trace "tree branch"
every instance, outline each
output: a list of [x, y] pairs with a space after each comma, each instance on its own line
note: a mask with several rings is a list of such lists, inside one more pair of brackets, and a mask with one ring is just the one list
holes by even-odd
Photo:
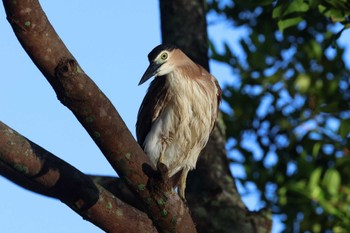
[[[88, 177], [75, 168], [19, 134], [1, 122], [0, 123], [0, 174], [21, 186], [32, 191], [48, 196], [59, 199], [84, 218], [107, 232], [157, 232], [147, 215], [126, 204], [115, 197], [99, 185], [95, 183]], [[136, 224], [129, 224], [130, 220]]]
[[149, 180], [142, 170], [142, 166], [148, 163], [148, 158], [136, 142], [112, 104], [91, 79], [85, 74], [52, 27], [38, 2], [34, 0], [20, 1], [3, 0], [7, 17], [19, 41], [33, 61], [53, 87], [59, 100], [70, 109], [92, 138], [115, 170], [135, 194], [140, 197], [150, 217], [160, 232], [197, 232], [187, 208], [176, 193], [165, 190], [149, 190], [147, 185]]

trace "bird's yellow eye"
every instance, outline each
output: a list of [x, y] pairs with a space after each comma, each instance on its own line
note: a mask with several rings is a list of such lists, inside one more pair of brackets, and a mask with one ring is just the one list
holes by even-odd
[[166, 60], [168, 57], [168, 53], [164, 52], [161, 54], [161, 59], [164, 60]]

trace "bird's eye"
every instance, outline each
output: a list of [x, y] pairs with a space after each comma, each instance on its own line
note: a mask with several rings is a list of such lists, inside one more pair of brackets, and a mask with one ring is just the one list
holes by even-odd
[[168, 54], [165, 52], [161, 54], [161, 58], [162, 60], [166, 60], [168, 58]]

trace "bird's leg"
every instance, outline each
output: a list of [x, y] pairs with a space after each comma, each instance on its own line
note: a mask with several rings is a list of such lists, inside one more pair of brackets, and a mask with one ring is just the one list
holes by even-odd
[[166, 138], [163, 136], [161, 139], [161, 143], [162, 147], [159, 158], [157, 164], [157, 171], [160, 175], [163, 182], [164, 182], [169, 179], [168, 174], [168, 169], [167, 165], [163, 162], [164, 160], [164, 155], [167, 145]]
[[183, 168], [180, 180], [178, 186], [178, 191], [181, 198], [185, 201], [186, 201], [185, 196], [186, 181], [189, 170], [190, 169], [186, 167], [184, 168]]
[[166, 164], [164, 160], [164, 158], [165, 150], [166, 150], [168, 145], [170, 141], [170, 135], [169, 137], [165, 135], [162, 135], [161, 139], [160, 139], [162, 147], [160, 155], [158, 160], [158, 164]]
[[158, 164], [166, 164], [162, 161], [164, 161], [164, 155], [166, 147], [166, 142], [162, 142], [162, 149], [158, 160]]

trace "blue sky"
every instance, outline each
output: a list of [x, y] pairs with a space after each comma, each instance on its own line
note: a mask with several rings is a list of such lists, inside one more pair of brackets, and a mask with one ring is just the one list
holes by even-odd
[[[98, 1], [86, 2], [76, 0], [55, 2], [51, 1], [40, 1], [45, 12], [61, 38], [85, 71], [111, 100], [133, 134], [134, 133], [137, 111], [147, 88], [148, 83], [141, 86], [137, 85], [141, 76], [148, 65], [147, 55], [150, 50], [161, 42], [159, 7], [157, 0], [145, 1], [112, 1], [108, 4], [102, 4]], [[54, 92], [46, 80], [24, 52], [14, 35], [10, 26], [7, 21], [3, 7], [0, 8], [0, 62], [2, 70], [2, 78], [0, 88], [0, 120], [31, 140], [68, 162], [85, 173], [105, 175], [115, 175], [113, 170], [71, 112], [58, 101]], [[32, 193], [0, 177], [0, 191], [1, 205], [0, 216], [1, 232], [34, 232], [38, 233], [85, 232], [95, 233], [103, 231], [83, 219], [59, 201]], [[245, 31], [230, 31], [231, 25], [217, 24], [209, 28], [209, 36], [217, 42], [226, 38], [233, 42]], [[211, 62], [212, 73], [216, 76], [221, 84], [232, 82], [232, 76], [229, 69], [215, 62]], [[249, 209], [256, 210], [260, 207], [255, 195], [244, 197]], [[341, 39], [344, 43], [350, 36], [347, 31]], [[274, 232], [279, 232], [280, 227], [278, 223], [274, 228]], [[348, 52], [346, 56], [350, 57]]]

